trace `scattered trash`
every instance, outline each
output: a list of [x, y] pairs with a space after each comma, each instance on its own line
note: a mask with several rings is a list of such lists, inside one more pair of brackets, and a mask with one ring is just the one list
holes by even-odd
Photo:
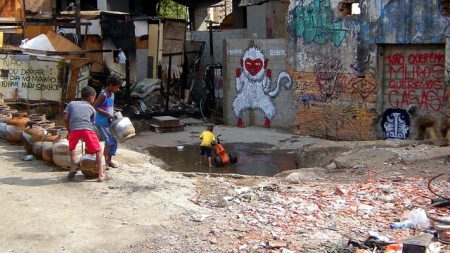
[[118, 58], [117, 61], [119, 64], [124, 64], [126, 63], [127, 57], [126, 57], [124, 52], [122, 51], [121, 50], [117, 57]]
[[408, 221], [399, 222], [395, 222], [390, 225], [391, 230], [392, 229], [409, 228], [413, 228], [415, 227], [413, 222], [408, 220]]
[[283, 248], [287, 246], [287, 243], [279, 240], [270, 240], [268, 243], [269, 248], [274, 249], [279, 248]]
[[425, 253], [427, 248], [434, 236], [434, 235], [427, 233], [423, 233], [416, 236], [410, 237], [404, 240], [403, 241], [403, 252], [407, 253], [409, 252], [413, 253], [414, 252], [421, 253]]
[[191, 221], [198, 222], [202, 222], [211, 215], [203, 214], [195, 214], [191, 216]]
[[180, 145], [178, 146], [177, 147], [178, 152], [179, 151], [183, 151], [184, 150], [184, 146]]
[[408, 221], [412, 221], [415, 227], [422, 230], [430, 228], [430, 221], [426, 214], [425, 210], [421, 208], [418, 208], [413, 210], [404, 216], [404, 220]]
[[391, 244], [387, 246], [384, 252], [385, 253], [402, 253], [403, 251], [403, 244]]
[[32, 161], [34, 158], [34, 156], [32, 155], [25, 155], [20, 158], [24, 161]]
[[369, 235], [374, 238], [382, 242], [388, 243], [392, 243], [392, 241], [389, 237], [381, 235], [377, 232], [371, 231], [369, 231]]

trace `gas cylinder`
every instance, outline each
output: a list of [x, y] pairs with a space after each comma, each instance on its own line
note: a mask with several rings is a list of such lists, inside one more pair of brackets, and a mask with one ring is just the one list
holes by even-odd
[[[54, 142], [52, 150], [53, 152], [53, 162], [63, 170], [70, 170], [70, 156], [69, 143], [67, 139], [67, 131], [59, 131], [59, 134], [57, 134], [61, 137], [59, 138]], [[75, 163], [77, 166], [80, 162], [80, 159], [82, 152], [81, 146], [82, 145], [78, 144], [75, 150], [76, 152], [76, 156]]]

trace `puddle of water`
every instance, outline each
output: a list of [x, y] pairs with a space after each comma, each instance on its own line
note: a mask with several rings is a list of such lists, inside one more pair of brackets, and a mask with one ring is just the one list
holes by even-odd
[[151, 147], [146, 149], [151, 155], [161, 160], [167, 165], [162, 167], [169, 171], [192, 172], [221, 173], [230, 173], [247, 175], [272, 176], [280, 172], [288, 170], [296, 169], [295, 154], [292, 150], [270, 150], [271, 146], [266, 144], [233, 143], [224, 145], [228, 152], [235, 152], [238, 156], [238, 163], [225, 166], [221, 168], [208, 168], [206, 157], [204, 159], [204, 165], [195, 165], [199, 158], [199, 146], [184, 146], [184, 151], [178, 151], [176, 147]]

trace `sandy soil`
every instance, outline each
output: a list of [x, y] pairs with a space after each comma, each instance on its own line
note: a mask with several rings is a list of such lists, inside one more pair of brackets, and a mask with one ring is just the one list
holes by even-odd
[[[360, 239], [366, 237], [369, 229], [378, 229], [384, 233], [391, 233], [385, 227], [409, 204], [403, 199], [414, 196], [414, 192], [401, 190], [415, 188], [422, 194], [426, 194], [426, 180], [437, 173], [448, 172], [450, 147], [440, 148], [430, 145], [419, 145], [397, 148], [388, 147], [345, 154], [345, 156], [367, 156], [342, 162], [348, 163], [349, 169], [306, 169], [294, 177], [269, 177], [225, 176], [167, 172], [152, 164], [153, 157], [130, 150], [142, 151], [144, 147], [197, 144], [197, 135], [204, 127], [188, 127], [184, 133], [159, 135], [151, 133], [145, 133], [127, 143], [128, 149], [119, 149], [117, 160], [122, 166], [110, 172], [112, 179], [104, 183], [86, 180], [80, 173], [72, 183], [66, 179], [67, 173], [56, 171], [55, 167], [40, 161], [21, 161], [22, 147], [0, 142], [0, 232], [0, 252], [325, 252], [344, 252], [336, 250], [351, 238]], [[221, 132], [229, 142], [243, 141], [273, 143], [276, 148], [287, 148], [315, 143], [321, 140], [297, 137], [272, 130], [261, 129], [257, 131], [218, 127], [216, 132]], [[390, 184], [401, 203], [394, 203], [391, 210], [382, 210], [385, 205], [377, 199], [357, 198], [359, 188], [363, 196], [380, 191], [378, 184]], [[356, 210], [364, 203], [373, 206], [385, 215], [374, 224], [369, 223], [377, 213], [360, 215], [349, 212], [356, 206]], [[343, 209], [342, 213], [326, 214], [326, 204], [322, 210], [309, 210], [309, 201], [340, 204]], [[335, 187], [353, 190], [355, 195], [336, 196]], [[399, 159], [386, 161], [378, 156], [395, 152]], [[273, 241], [282, 242], [282, 246], [273, 247]], [[351, 204], [348, 209], [339, 198]], [[394, 235], [404, 236], [409, 233], [405, 231]], [[315, 215], [321, 219], [321, 224], [317, 225]], [[424, 201], [415, 205], [424, 207]], [[303, 214], [306, 209], [312, 213]], [[365, 184], [373, 184], [373, 189]]]
[[168, 227], [171, 228], [184, 221], [179, 217], [202, 210], [187, 199], [194, 194], [192, 189], [193, 180], [176, 174], [169, 174], [150, 164], [148, 157], [131, 151], [119, 150], [118, 162], [122, 164], [121, 168], [111, 172], [112, 180], [104, 183], [85, 180], [80, 172], [75, 181], [70, 182], [66, 179], [67, 173], [55, 171], [55, 167], [47, 165], [42, 161], [21, 161], [22, 147], [0, 143], [1, 168], [0, 173], [0, 229], [2, 233], [0, 240], [0, 252], [112, 252], [129, 251], [131, 245], [157, 235]]

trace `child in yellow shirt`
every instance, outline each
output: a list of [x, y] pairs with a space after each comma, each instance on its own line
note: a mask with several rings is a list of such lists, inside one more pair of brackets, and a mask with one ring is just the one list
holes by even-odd
[[213, 167], [212, 162], [212, 147], [215, 142], [215, 137], [213, 133], [213, 125], [208, 125], [206, 131], [201, 132], [200, 138], [202, 141], [200, 145], [200, 157], [199, 161], [195, 164], [201, 165], [203, 161], [203, 158], [205, 154], [207, 155], [209, 167], [211, 168]]

